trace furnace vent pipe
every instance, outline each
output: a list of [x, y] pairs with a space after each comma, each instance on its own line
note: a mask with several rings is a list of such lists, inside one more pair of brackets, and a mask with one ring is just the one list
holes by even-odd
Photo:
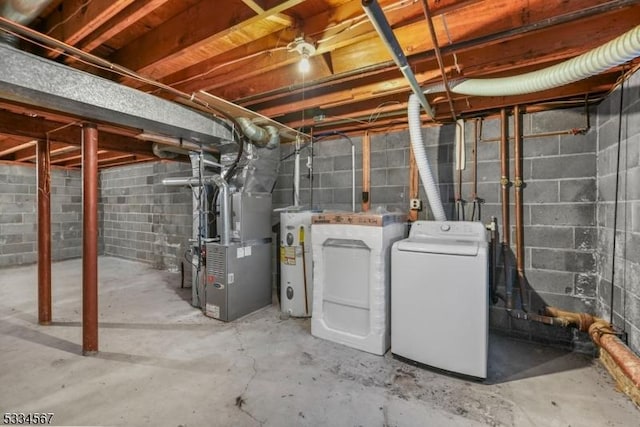
[[240, 126], [242, 131], [247, 138], [255, 145], [259, 147], [263, 147], [267, 145], [271, 138], [270, 132], [263, 128], [255, 124], [248, 118], [241, 117], [236, 119], [236, 120]]
[[185, 186], [198, 187], [203, 184], [211, 183], [211, 177], [203, 177], [201, 181], [199, 177], [174, 177], [170, 178], [164, 178], [161, 183], [166, 186]]
[[220, 237], [220, 243], [223, 245], [228, 245], [230, 241], [231, 231], [231, 203], [229, 187], [225, 179], [220, 175], [213, 175], [200, 178], [198, 177], [180, 177], [164, 178], [161, 184], [168, 186], [184, 186], [197, 187], [206, 184], [211, 184], [215, 185], [219, 188], [220, 192], [219, 198], [220, 202], [220, 220], [221, 224]]
[[212, 178], [213, 183], [219, 188], [220, 216], [220, 241], [221, 245], [229, 246], [231, 236], [231, 202], [229, 186], [226, 180], [220, 175], [214, 175]]
[[[178, 157], [178, 153], [177, 153], [175, 148], [171, 149], [167, 146], [162, 146], [157, 143], [152, 143], [152, 150], [153, 154], [159, 158], [164, 159], [174, 159]], [[188, 154], [187, 151], [182, 150], [179, 154]]]
[[429, 204], [436, 220], [439, 221], [446, 221], [446, 217], [440, 196], [440, 194], [428, 161], [426, 151], [424, 145], [422, 133], [420, 115], [420, 100], [415, 94], [411, 94], [408, 103], [408, 116], [410, 136], [412, 146], [420, 178], [425, 189]]

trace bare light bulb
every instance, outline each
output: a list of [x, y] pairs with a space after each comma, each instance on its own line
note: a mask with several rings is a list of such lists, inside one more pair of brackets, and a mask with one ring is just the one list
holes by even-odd
[[310, 71], [310, 63], [309, 59], [308, 54], [304, 53], [303, 54], [298, 66], [300, 72], [302, 73], [306, 73]]

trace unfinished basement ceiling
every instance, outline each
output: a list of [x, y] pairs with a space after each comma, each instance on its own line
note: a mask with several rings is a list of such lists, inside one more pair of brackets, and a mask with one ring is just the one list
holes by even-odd
[[[410, 89], [363, 10], [360, 1], [330, 0], [222, 0], [53, 0], [29, 26], [38, 31], [189, 94], [204, 91], [276, 120], [287, 126], [316, 134], [331, 131], [354, 133], [403, 129], [407, 126], [406, 107]], [[428, 5], [448, 78], [482, 78], [515, 75], [551, 66], [602, 45], [638, 25], [640, 21], [640, 0], [583, 0], [561, 1], [535, 0], [428, 0]], [[529, 111], [595, 102], [612, 88], [623, 73], [640, 63], [639, 59], [570, 85], [527, 95], [504, 97], [478, 97], [453, 94], [453, 106], [456, 117], [473, 117], [495, 113], [499, 108], [517, 104], [526, 105]], [[379, 0], [421, 86], [443, 81], [421, 1]], [[79, 119], [0, 102], [0, 113], [0, 160], [32, 161], [35, 154], [34, 139], [43, 138], [33, 128], [52, 130]], [[112, 142], [101, 147], [100, 167], [153, 159], [150, 143], [135, 139], [138, 129], [117, 129], [104, 125], [101, 130]], [[21, 48], [171, 100], [176, 96], [146, 83], [105, 71], [23, 41]], [[79, 166], [79, 152], [74, 134], [81, 132], [77, 126], [69, 126], [66, 137], [51, 133], [53, 143], [52, 165]], [[299, 72], [300, 53], [291, 50], [293, 41], [302, 36], [315, 47], [308, 73]], [[436, 122], [452, 121], [453, 116], [445, 93], [427, 96], [436, 113]]]

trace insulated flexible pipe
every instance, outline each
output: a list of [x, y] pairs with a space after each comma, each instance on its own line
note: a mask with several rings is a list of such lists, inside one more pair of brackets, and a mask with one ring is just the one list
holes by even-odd
[[[603, 72], [613, 67], [627, 62], [640, 56], [640, 25], [597, 48], [562, 63], [539, 70], [515, 76], [497, 78], [458, 80], [449, 82], [451, 91], [458, 94], [474, 96], [506, 96], [526, 94], [551, 89], [575, 82]], [[426, 92], [441, 92], [445, 90], [441, 83], [427, 88]]]
[[408, 114], [410, 137], [413, 150], [418, 168], [419, 175], [424, 186], [429, 203], [434, 216], [437, 221], [446, 221], [446, 217], [438, 188], [429, 165], [426, 152], [423, 141], [420, 116], [420, 110], [421, 104], [419, 99], [415, 94], [411, 94], [408, 104]]

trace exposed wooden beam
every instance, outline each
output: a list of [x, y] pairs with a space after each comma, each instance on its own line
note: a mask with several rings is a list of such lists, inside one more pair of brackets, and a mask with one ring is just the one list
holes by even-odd
[[[537, 65], [539, 69], [553, 62], [567, 59], [594, 48], [636, 25], [635, 15], [626, 10], [621, 10], [609, 15], [608, 21], [612, 24], [602, 29], [601, 17], [594, 17], [562, 26], [561, 31], [568, 34], [582, 32], [595, 35], [587, 39], [573, 37], [558, 39], [558, 29], [550, 29], [503, 42], [497, 46], [488, 46], [462, 52], [457, 57], [457, 63], [467, 78], [510, 70], [515, 74], [518, 67]], [[303, 88], [284, 90], [279, 94], [266, 97], [266, 103], [254, 98], [250, 103], [240, 103], [246, 107], [256, 110], [269, 117], [276, 117], [288, 112], [323, 104], [339, 102], [343, 103], [355, 101], [360, 97], [380, 97], [390, 92], [406, 90], [407, 85], [403, 78], [399, 77], [399, 72], [394, 67], [388, 71], [382, 70], [356, 79], [349, 77], [341, 81], [334, 81], [319, 89], [307, 91], [304, 101], [299, 99]], [[229, 85], [215, 95], [228, 99], [234, 99], [249, 86], [259, 93], [268, 93], [274, 86], [279, 87], [285, 86], [287, 78], [298, 71], [289, 67], [276, 75], [271, 79], [249, 79], [244, 81], [242, 85]], [[424, 83], [433, 78], [436, 65], [434, 59], [427, 59], [412, 62], [419, 82]], [[452, 56], [447, 56], [446, 65], [452, 70], [455, 64]]]
[[[242, 2], [256, 13], [259, 14], [263, 14], [266, 10], [264, 5], [255, 0], [241, 0]], [[283, 14], [276, 14], [268, 17], [267, 19], [274, 21], [286, 26], [294, 24], [294, 20], [291, 18]]]
[[77, 152], [82, 148], [79, 146], [74, 146], [72, 151], [69, 152], [62, 155], [55, 156], [55, 158], [52, 158], [51, 162], [52, 164], [63, 163], [69, 160], [72, 160], [77, 158], [81, 158], [81, 153]]
[[[314, 122], [312, 117], [307, 117], [303, 122], [298, 115], [291, 115], [286, 121], [288, 125], [295, 128], [312, 126], [323, 131], [337, 129], [372, 129], [378, 127], [383, 127], [391, 122], [398, 122], [406, 126], [406, 110], [408, 93], [387, 96], [381, 99], [364, 101], [327, 110], [325, 121], [318, 123]], [[587, 94], [598, 94], [607, 90], [618, 75], [618, 70], [614, 69], [607, 73], [589, 78], [573, 84], [550, 90], [525, 95], [506, 97], [469, 97], [454, 94], [454, 107], [461, 115], [465, 115], [503, 107], [508, 107], [516, 104], [525, 105], [575, 97], [582, 97]], [[442, 96], [431, 100], [431, 104], [436, 108], [436, 121], [450, 121], [449, 109], [445, 106], [446, 98]], [[377, 120], [370, 122], [369, 118], [378, 116]], [[427, 120], [426, 114], [422, 119]]]
[[[59, 128], [69, 124], [46, 120], [40, 117], [30, 117], [26, 115], [14, 113], [4, 110], [0, 110], [0, 133], [19, 136], [36, 139], [46, 138], [47, 132], [56, 131], [50, 134], [50, 140], [55, 141], [62, 142], [69, 145], [80, 145], [81, 137], [80, 128], [76, 126], [71, 126], [60, 129]], [[99, 141], [99, 148], [109, 150], [114, 150], [136, 154], [153, 156], [150, 144], [132, 137], [113, 133], [108, 133], [101, 130]]]
[[142, 18], [154, 10], [167, 3], [170, 0], [137, 0], [123, 9], [117, 14], [111, 18], [94, 31], [79, 44], [78, 47], [88, 52], [92, 51]]
[[[19, 162], [23, 162], [33, 160], [37, 157], [37, 151], [35, 147], [29, 147], [22, 150], [16, 152], [13, 160]], [[50, 155], [53, 156], [57, 154], [64, 153], [75, 150], [77, 147], [70, 146], [65, 143], [54, 142], [50, 144]]]
[[[115, 15], [131, 4], [134, 0], [93, 0], [89, 2], [85, 0], [65, 0], [58, 9], [46, 20], [44, 32], [53, 37], [72, 45], [76, 44], [102, 25]], [[48, 57], [55, 57], [59, 54], [55, 52], [49, 52]]]
[[[202, 89], [210, 90], [227, 84], [239, 82], [247, 78], [263, 76], [265, 72], [271, 71], [298, 61], [300, 56], [281, 49], [282, 45], [293, 40], [298, 33], [292, 32], [283, 36], [267, 35], [247, 45], [240, 46], [221, 54], [195, 64], [167, 76], [162, 81], [188, 93]], [[359, 2], [353, 1], [306, 19], [300, 31], [309, 36], [314, 40], [326, 40], [317, 46], [316, 55], [322, 55], [340, 47], [357, 43], [365, 39], [378, 37], [368, 22]], [[408, 7], [390, 13], [388, 19], [393, 25], [406, 19], [406, 11], [415, 9], [415, 15], [421, 11], [419, 5], [409, 5]], [[362, 23], [362, 25], [354, 25], [349, 29], [349, 23]], [[391, 0], [380, 1], [383, 5], [391, 3]], [[447, 5], [454, 0], [446, 0]], [[220, 64], [233, 64], [225, 67]], [[473, 0], [462, 1], [467, 4]]]
[[[111, 152], [100, 150], [98, 153], [98, 164], [102, 163], [106, 163], [112, 161], [121, 161], [125, 159], [132, 160], [137, 156], [129, 153]], [[81, 155], [79, 158], [65, 162], [62, 166], [69, 167], [77, 167], [82, 165]]]
[[[262, 92], [301, 84], [301, 74], [291, 66], [299, 58], [285, 51], [274, 51], [268, 54], [258, 55], [274, 45], [273, 39], [264, 38], [242, 49], [236, 49], [168, 76], [164, 81], [186, 92], [204, 89], [228, 99], [234, 100]], [[321, 14], [306, 20], [304, 27], [305, 34], [314, 34], [323, 41], [318, 45], [317, 56], [330, 52], [332, 68], [331, 73], [339, 74], [352, 72], [370, 66], [390, 62], [389, 54], [368, 22], [348, 30], [342, 25], [328, 26], [326, 22], [360, 22], [362, 11], [359, 2], [348, 2], [333, 11], [333, 15]], [[486, 26], [477, 16], [489, 16], [484, 9], [493, 8], [490, 2], [467, 1], [446, 16], [448, 32], [453, 43], [475, 37], [479, 39], [491, 33], [508, 28], [514, 24], [507, 20], [498, 23], [494, 26]], [[423, 34], [426, 24], [421, 20], [409, 20], [409, 25], [403, 25], [411, 14], [422, 16], [421, 6], [417, 4], [387, 13], [390, 24], [394, 26], [396, 35], [408, 55], [430, 52], [433, 47], [428, 39]], [[537, 20], [543, 21], [558, 13], [563, 14], [596, 4], [598, 0], [579, 0], [568, 5], [553, 4], [542, 7], [542, 0], [534, 0], [541, 12], [530, 13], [520, 19], [519, 23]], [[316, 80], [331, 76], [328, 71], [323, 74], [319, 72], [320, 68], [316, 66], [306, 80], [307, 86], [313, 85]], [[448, 36], [442, 23], [442, 17], [437, 22], [438, 38], [447, 44]], [[451, 6], [450, 2], [437, 2], [434, 6], [434, 15], [438, 15]], [[506, 3], [507, 10], [519, 14], [518, 7], [524, 5], [523, 0]], [[268, 79], [264, 79], [264, 73], [275, 70]], [[219, 67], [225, 63], [233, 63], [232, 67]], [[238, 61], [243, 57], [251, 57], [250, 61]]]
[[10, 154], [15, 153], [19, 151], [33, 147], [35, 147], [37, 143], [37, 140], [32, 140], [27, 142], [15, 145], [0, 151], [0, 158], [4, 157]]
[[114, 53], [112, 61], [156, 79], [165, 76], [189, 63], [199, 62], [232, 49], [240, 45], [249, 43], [253, 40], [282, 29], [282, 25], [270, 21], [266, 19], [302, 2], [304, 0], [288, 0], [258, 15], [238, 2], [236, 6], [229, 5], [222, 7], [216, 2], [204, 0], [171, 19]]
[[147, 162], [154, 160], [154, 159], [142, 156], [134, 155], [133, 158], [124, 160], [120, 159], [111, 160], [99, 163], [99, 168], [105, 168], [132, 164], [136, 163]]

